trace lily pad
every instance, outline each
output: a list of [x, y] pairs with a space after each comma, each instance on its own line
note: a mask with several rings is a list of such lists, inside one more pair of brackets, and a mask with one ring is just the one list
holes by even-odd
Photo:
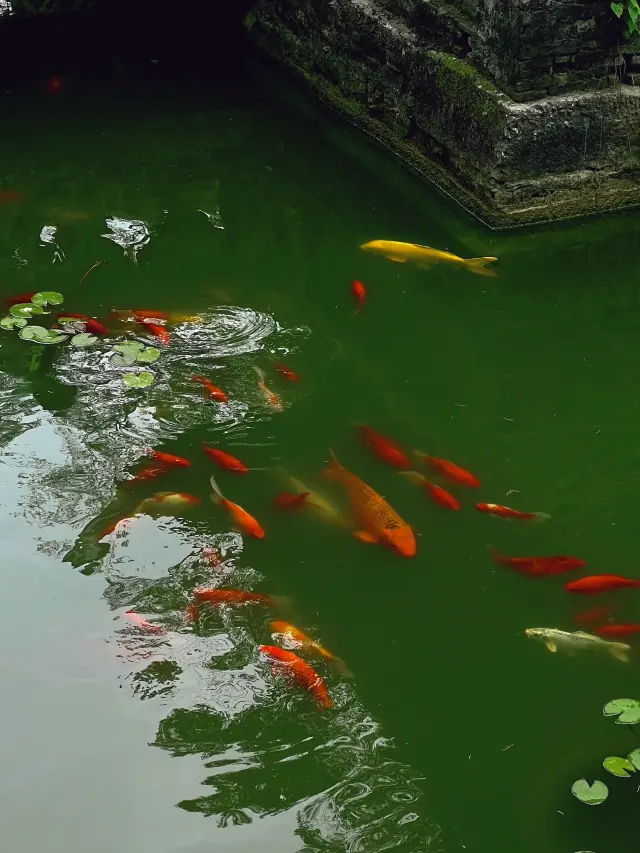
[[113, 348], [115, 352], [124, 353], [129, 351], [136, 352], [140, 352], [145, 349], [145, 345], [135, 341], [128, 341], [120, 344], [115, 345]]
[[44, 309], [40, 306], [33, 303], [18, 303], [10, 307], [10, 314], [15, 317], [27, 319], [37, 314], [45, 314]]
[[40, 344], [49, 345], [61, 343], [67, 340], [67, 336], [40, 326], [31, 326], [27, 325], [19, 331], [19, 335], [22, 339], [31, 341]]
[[603, 713], [606, 716], [618, 716], [615, 724], [628, 724], [632, 725], [640, 722], [640, 701], [635, 699], [624, 698], [612, 700], [604, 706]]
[[61, 293], [52, 291], [44, 291], [36, 293], [32, 298], [32, 303], [39, 306], [54, 305], [59, 305], [63, 303], [64, 299], [63, 295]]
[[628, 755], [628, 760], [633, 764], [636, 769], [640, 770], [640, 749], [636, 749]]
[[635, 772], [636, 769], [633, 763], [628, 759], [616, 756], [612, 756], [604, 759], [603, 763], [603, 767], [614, 776], [628, 778], [631, 772]]
[[136, 363], [136, 353], [132, 351], [128, 350], [122, 353], [122, 355], [115, 353], [111, 356], [111, 362], [114, 367], [129, 367]]
[[158, 348], [152, 347], [147, 347], [137, 355], [137, 362], [152, 363], [156, 361], [160, 356], [161, 352]]
[[82, 348], [91, 346], [97, 343], [99, 339], [97, 336], [89, 333], [82, 333], [74, 335], [71, 339], [71, 345]]
[[573, 783], [571, 790], [573, 794], [582, 802], [588, 805], [599, 805], [607, 799], [609, 791], [606, 785], [599, 780], [595, 780], [593, 785], [589, 785], [586, 779], [580, 779]]
[[27, 320], [23, 318], [8, 316], [4, 316], [0, 321], [0, 327], [4, 329], [9, 330], [15, 328], [22, 328], [27, 325]]
[[154, 381], [154, 375], [148, 371], [143, 371], [138, 374], [129, 373], [124, 375], [122, 379], [123, 383], [129, 387], [136, 388], [142, 388], [150, 386]]

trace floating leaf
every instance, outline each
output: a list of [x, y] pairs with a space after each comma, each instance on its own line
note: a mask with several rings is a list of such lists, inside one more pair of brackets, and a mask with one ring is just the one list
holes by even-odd
[[10, 307], [10, 314], [15, 317], [22, 318], [29, 318], [34, 315], [39, 314], [43, 314], [45, 313], [42, 307], [33, 303], [18, 303]]
[[124, 353], [128, 351], [139, 352], [145, 349], [145, 345], [141, 343], [134, 341], [126, 341], [113, 347], [114, 351]]
[[4, 316], [0, 321], [0, 327], [9, 330], [15, 328], [23, 328], [27, 324], [27, 320], [22, 318], [9, 316]]
[[54, 305], [59, 305], [63, 303], [64, 299], [63, 295], [61, 293], [52, 291], [44, 291], [36, 293], [32, 298], [32, 303], [39, 306]]
[[82, 348], [91, 346], [97, 343], [99, 339], [97, 336], [89, 333], [82, 333], [74, 335], [71, 339], [71, 345]]
[[154, 377], [152, 373], [148, 371], [142, 371], [141, 373], [137, 374], [130, 373], [123, 376], [122, 380], [124, 384], [130, 387], [142, 388], [147, 387], [154, 382]]
[[585, 778], [575, 781], [572, 786], [571, 791], [580, 801], [588, 805], [599, 805], [607, 799], [609, 791], [606, 785], [599, 780], [595, 780], [591, 787]]
[[31, 326], [27, 325], [19, 331], [19, 335], [22, 339], [31, 341], [35, 343], [49, 345], [61, 343], [67, 340], [67, 336], [40, 326]]
[[612, 756], [604, 759], [603, 763], [603, 767], [614, 776], [628, 778], [631, 772], [635, 772], [635, 767], [633, 763], [627, 759], [616, 756]]
[[623, 698], [610, 701], [604, 706], [603, 713], [606, 716], [618, 716], [615, 724], [635, 724], [640, 722], [640, 701], [635, 699]]
[[147, 347], [138, 354], [137, 358], [138, 362], [148, 363], [152, 363], [156, 361], [160, 356], [161, 352], [158, 348], [152, 347]]
[[628, 760], [633, 764], [636, 769], [640, 770], [640, 749], [636, 749], [628, 755]]
[[132, 366], [136, 361], [136, 353], [132, 351], [126, 351], [121, 355], [116, 353], [111, 356], [111, 361], [112, 365], [117, 367]]

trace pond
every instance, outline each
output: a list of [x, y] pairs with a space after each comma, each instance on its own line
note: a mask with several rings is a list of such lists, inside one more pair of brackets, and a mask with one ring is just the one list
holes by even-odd
[[[402, 169], [384, 152], [315, 106], [270, 68], [251, 58], [242, 75], [211, 83], [168, 73], [156, 65], [126, 77], [67, 75], [18, 87], [5, 99], [0, 198], [0, 297], [51, 291], [65, 297], [51, 312], [85, 314], [109, 328], [91, 347], [41, 346], [0, 328], [3, 591], [3, 773], [0, 818], [12, 851], [161, 853], [343, 851], [613, 853], [630, 850], [633, 783], [597, 810], [570, 797], [574, 778], [606, 776], [599, 761], [637, 746], [629, 730], [602, 719], [601, 708], [611, 698], [638, 694], [636, 649], [628, 665], [605, 654], [553, 655], [523, 632], [532, 626], [576, 630], [575, 615], [595, 605], [612, 606], [617, 622], [640, 622], [640, 592], [625, 589], [592, 601], [563, 591], [569, 579], [610, 572], [637, 577], [636, 533], [640, 496], [637, 215], [558, 225], [530, 232], [492, 233]], [[342, 464], [382, 494], [416, 533], [417, 554], [412, 560], [352, 536], [345, 490], [324, 476], [332, 449]], [[481, 480], [473, 490], [431, 475], [462, 504], [454, 513], [372, 453], [358, 435], [357, 424], [367, 424], [403, 447], [454, 461]], [[353, 679], [309, 649], [300, 652], [325, 681], [334, 707], [327, 710], [270, 664], [258, 646], [282, 644], [270, 620], [290, 621], [346, 662]], [[398, 264], [359, 249], [373, 239], [415, 242], [469, 257], [496, 256], [494, 278], [451, 265]], [[569, 575], [532, 578], [494, 561], [492, 549], [509, 556], [570, 554], [589, 565]], [[194, 588], [249, 590], [277, 597], [273, 606], [190, 606]], [[210, 500], [213, 474], [225, 497], [251, 512], [267, 532], [263, 540], [237, 533], [227, 507]], [[115, 364], [113, 346], [133, 340], [161, 351], [154, 363]], [[476, 501], [549, 514], [545, 523], [499, 518], [476, 511]], [[273, 504], [278, 495], [305, 491], [323, 496], [337, 512], [329, 518], [307, 502], [286, 509]], [[243, 477], [224, 469], [203, 452], [203, 443], [236, 456], [250, 469]], [[121, 377], [144, 369], [154, 377], [148, 388], [127, 388]], [[190, 467], [152, 462], [150, 449], [185, 458]], [[158, 491], [194, 496], [164, 510]], [[194, 376], [204, 376], [229, 398], [219, 403]], [[356, 279], [368, 294], [360, 312], [351, 290]], [[299, 377], [291, 382], [276, 368], [282, 362]], [[130, 483], [152, 463], [156, 474]], [[131, 311], [158, 321], [141, 325]]]

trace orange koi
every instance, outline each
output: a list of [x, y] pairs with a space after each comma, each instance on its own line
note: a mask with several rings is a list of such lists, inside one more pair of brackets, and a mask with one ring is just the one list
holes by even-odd
[[547, 514], [542, 512], [521, 512], [508, 507], [489, 503], [476, 503], [476, 509], [481, 512], [498, 516], [504, 518], [512, 519], [546, 521], [551, 517]]
[[57, 319], [67, 317], [80, 320], [80, 321], [84, 322], [86, 331], [89, 333], [100, 336], [109, 334], [109, 329], [98, 321], [86, 315], [80, 313], [64, 312], [57, 315]]
[[168, 321], [169, 317], [168, 312], [146, 309], [132, 309], [130, 313], [140, 322], [144, 324], [147, 320], [157, 320]]
[[207, 392], [209, 397], [215, 401], [224, 403], [228, 402], [228, 397], [225, 392], [224, 392], [205, 377], [200, 375], [195, 375], [191, 377], [192, 381], [202, 384]]
[[307, 500], [310, 494], [309, 492], [304, 492], [297, 494], [290, 492], [281, 492], [274, 500], [274, 506], [280, 509], [287, 510], [292, 510], [301, 507]]
[[260, 539], [264, 538], [266, 534], [264, 530], [257, 520], [239, 505], [225, 498], [222, 494], [215, 478], [211, 476], [210, 481], [213, 491], [212, 500], [225, 508], [240, 531], [255, 538]]
[[564, 587], [566, 591], [588, 595], [594, 595], [623, 588], [636, 588], [640, 587], [640, 580], [633, 579], [613, 574], [603, 574], [599, 575], [590, 576], [568, 583]]
[[167, 630], [162, 626], [156, 625], [143, 618], [140, 614], [132, 610], [128, 610], [124, 614], [126, 618], [147, 633], [160, 634], [167, 634]]
[[600, 607], [581, 612], [574, 617], [574, 621], [578, 624], [583, 625], [589, 625], [613, 616], [613, 612], [612, 608]]
[[270, 606], [274, 605], [274, 600], [269, 596], [264, 594], [248, 592], [240, 590], [213, 588], [204, 588], [194, 590], [193, 595], [195, 601], [199, 603], [208, 603], [214, 605], [218, 605], [227, 604], [232, 605], [259, 604]]
[[331, 708], [334, 704], [321, 677], [313, 668], [294, 653], [276, 646], [266, 645], [260, 645], [260, 651], [285, 671], [290, 672], [297, 683], [312, 694], [322, 708]]
[[351, 678], [353, 675], [342, 660], [334, 655], [295, 626], [284, 621], [271, 621], [271, 627], [277, 633], [290, 636], [295, 641], [305, 648], [317, 653], [330, 662], [345, 676]]
[[456, 498], [439, 485], [429, 482], [424, 475], [416, 471], [400, 471], [399, 474], [414, 483], [424, 488], [430, 495], [435, 502], [444, 507], [451, 510], [456, 511], [460, 510], [460, 504]]
[[289, 381], [294, 382], [298, 382], [300, 378], [298, 374], [293, 371], [284, 364], [282, 363], [276, 363], [275, 368], [283, 377]]
[[[8, 190], [0, 190], [0, 204], [20, 202], [24, 200], [24, 196], [21, 192]], [[30, 301], [30, 299], [24, 301]]]
[[133, 487], [142, 482], [145, 482], [170, 473], [168, 467], [153, 465], [148, 465], [139, 471], [136, 475], [125, 481], [124, 485], [128, 487]]
[[367, 295], [367, 291], [363, 283], [357, 280], [353, 280], [351, 287], [351, 291], [357, 302], [358, 306], [356, 313], [361, 313], [365, 305]]
[[340, 483], [345, 490], [350, 501], [356, 522], [359, 526], [354, 535], [363, 541], [385, 545], [400, 555], [413, 558], [417, 549], [415, 537], [411, 528], [389, 504], [386, 500], [363, 481], [340, 464], [331, 450], [332, 464], [325, 472], [325, 476]]
[[587, 565], [585, 561], [571, 556], [531, 557], [508, 557], [501, 555], [495, 547], [492, 552], [495, 561], [502, 564], [507, 565], [525, 574], [532, 576], [546, 576], [559, 574], [581, 568]]
[[195, 496], [188, 493], [184, 493], [165, 491], [167, 492], [158, 492], [142, 501], [136, 509], [136, 513], [143, 513], [150, 514], [158, 512], [166, 512], [175, 513], [190, 507], [200, 504], [200, 499]]
[[445, 459], [431, 456], [421, 451], [414, 451], [415, 455], [443, 477], [451, 482], [468, 487], [475, 488], [480, 487], [480, 481], [473, 474], [457, 465]]
[[28, 292], [7, 297], [3, 300], [7, 306], [12, 306], [16, 304], [26, 303], [30, 303], [33, 296], [35, 295], [36, 291]]
[[254, 365], [254, 369], [258, 376], [258, 387], [261, 391], [267, 403], [277, 411], [283, 411], [283, 405], [280, 397], [268, 388], [265, 383], [265, 373], [258, 367]]
[[209, 457], [213, 461], [221, 467], [229, 471], [239, 474], [247, 474], [249, 469], [239, 460], [233, 456], [221, 450], [208, 446], [203, 441], [202, 446], [203, 450]]
[[620, 623], [622, 624], [613, 624], [603, 625], [595, 628], [595, 633], [599, 636], [603, 637], [624, 638], [640, 632], [640, 624]]
[[144, 321], [139, 323], [151, 334], [158, 339], [163, 346], [168, 346], [170, 342], [170, 336], [164, 326], [155, 323]]
[[158, 462], [173, 467], [191, 467], [191, 462], [185, 458], [175, 455], [152, 449], [149, 449], [148, 452], [150, 456]]
[[389, 438], [379, 433], [372, 428], [366, 425], [359, 424], [355, 426], [362, 440], [381, 460], [400, 468], [410, 468], [410, 463], [409, 459], [402, 449], [394, 442]]

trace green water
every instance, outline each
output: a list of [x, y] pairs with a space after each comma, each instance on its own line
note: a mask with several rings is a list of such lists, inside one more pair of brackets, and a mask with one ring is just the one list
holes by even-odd
[[[534, 625], [572, 630], [574, 614], [595, 604], [563, 592], [564, 577], [530, 580], [492, 562], [491, 546], [511, 555], [568, 553], [585, 559], [593, 571], [640, 575], [636, 555], [639, 496], [637, 215], [529, 232], [493, 235], [408, 175], [382, 152], [309, 104], [259, 64], [238, 81], [208, 86], [151, 74], [118, 81], [69, 77], [55, 96], [31, 84], [4, 101], [3, 189], [22, 192], [25, 200], [0, 205], [0, 279], [3, 295], [46, 289], [63, 291], [67, 309], [97, 317], [125, 337], [141, 330], [115, 324], [111, 308], [145, 307], [201, 317], [169, 327], [173, 341], [153, 367], [156, 383], [146, 392], [124, 391], [105, 339], [92, 350], [48, 352], [38, 367], [31, 345], [1, 331], [3, 612], [1, 824], [10, 852], [103, 853], [358, 851], [517, 853], [623, 853], [631, 849], [633, 780], [609, 780], [614, 796], [598, 810], [581, 806], [568, 792], [574, 778], [606, 775], [598, 764], [607, 754], [625, 754], [637, 745], [629, 730], [602, 719], [601, 706], [614, 696], [638, 696], [637, 656], [626, 666], [603, 655], [553, 656], [522, 633]], [[262, 608], [210, 610], [193, 628], [182, 623], [191, 589], [203, 584], [258, 590], [293, 599], [287, 617], [345, 659], [356, 677], [350, 682], [319, 661], [336, 708], [322, 714], [307, 695], [274, 676], [256, 646], [273, 641]], [[385, 495], [418, 534], [418, 555], [412, 561], [358, 541], [307, 512], [281, 513], [270, 502], [287, 485], [275, 469], [281, 466], [344, 507], [342, 492], [319, 476], [331, 445], [342, 462]], [[463, 510], [450, 514], [370, 454], [354, 433], [353, 422], [366, 422], [403, 444], [457, 461], [483, 481], [477, 493], [458, 491]], [[498, 278], [484, 278], [454, 269], [399, 266], [359, 251], [361, 242], [380, 238], [421, 242], [466, 256], [498, 255]], [[95, 533], [157, 490], [189, 491], [203, 502], [177, 518], [143, 518], [98, 546]], [[263, 542], [241, 538], [209, 497], [208, 479], [214, 469], [224, 493], [251, 511], [268, 531]], [[148, 446], [189, 458], [194, 465], [128, 491], [121, 482], [141, 467]], [[551, 514], [546, 525], [507, 522], [475, 512], [477, 499]], [[243, 478], [216, 469], [200, 450], [202, 441], [224, 448], [256, 469]], [[640, 621], [640, 601], [633, 590], [605, 597], [621, 621]], [[253, 365], [261, 366], [286, 407], [277, 414], [259, 396]], [[207, 374], [231, 396], [227, 407], [207, 401], [190, 376]], [[169, 630], [162, 636], [145, 634], [122, 616], [131, 607]], [[349, 288], [355, 277], [366, 283], [370, 301], [357, 317]], [[197, 556], [203, 547], [219, 547], [226, 559], [217, 572]], [[116, 243], [105, 219], [141, 222]], [[280, 359], [300, 374], [300, 383], [285, 383], [273, 369]], [[56, 225], [55, 245], [38, 239], [44, 225]], [[98, 259], [108, 261], [79, 285], [83, 273]]]

